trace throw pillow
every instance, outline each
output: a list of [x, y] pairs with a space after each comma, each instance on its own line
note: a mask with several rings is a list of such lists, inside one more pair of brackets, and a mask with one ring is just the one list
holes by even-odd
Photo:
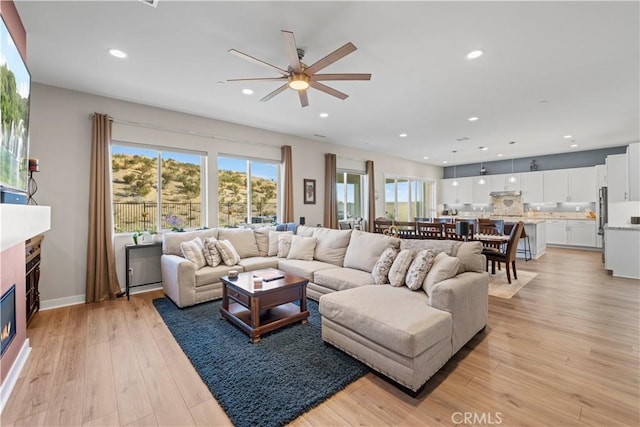
[[198, 270], [206, 265], [206, 261], [203, 252], [203, 244], [202, 240], [198, 236], [192, 240], [185, 242], [180, 243], [180, 248], [183, 256], [188, 260], [196, 264]]
[[437, 283], [456, 276], [459, 268], [460, 261], [457, 257], [452, 257], [443, 252], [435, 257], [433, 264], [426, 277], [422, 287], [428, 296], [431, 290]]
[[405, 282], [405, 277], [408, 270], [410, 266], [414, 256], [414, 252], [411, 250], [403, 250], [398, 253], [393, 263], [389, 272], [389, 281], [390, 285], [394, 287], [398, 287], [402, 286]]
[[289, 252], [287, 256], [288, 259], [294, 259], [312, 261], [314, 254], [317, 241], [316, 237], [304, 237], [293, 235], [291, 240], [291, 244]]
[[293, 234], [285, 233], [278, 235], [278, 246], [277, 257], [282, 258], [287, 258], [290, 250]]
[[279, 240], [279, 235], [286, 234], [290, 235], [294, 234], [290, 231], [269, 231], [269, 243], [267, 256], [278, 256]]
[[393, 263], [398, 253], [398, 251], [394, 248], [389, 247], [383, 252], [378, 260], [375, 265], [371, 273], [375, 283], [379, 285], [389, 283], [389, 273]]
[[221, 255], [215, 245], [217, 239], [213, 237], [205, 238], [203, 242], [203, 253], [206, 260], [207, 265], [214, 267], [219, 265], [222, 261]]
[[225, 265], [232, 266], [238, 264], [241, 258], [231, 243], [227, 240], [218, 240], [214, 243], [217, 250], [218, 250]]
[[407, 272], [405, 281], [408, 288], [412, 290], [417, 290], [421, 288], [426, 277], [433, 264], [436, 254], [430, 249], [418, 251]]
[[460, 264], [458, 273], [469, 272], [479, 272], [481, 273], [485, 271], [485, 263], [482, 254], [483, 247], [481, 241], [476, 241], [472, 242], [463, 242], [456, 248], [453, 255], [459, 258], [461, 262]]

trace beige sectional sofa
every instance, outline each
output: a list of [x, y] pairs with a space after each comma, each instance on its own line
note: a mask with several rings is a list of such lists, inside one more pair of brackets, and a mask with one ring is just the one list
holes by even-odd
[[[432, 240], [407, 240], [355, 230], [338, 230], [299, 226], [295, 237], [276, 233], [273, 228], [252, 229], [214, 229], [183, 233], [167, 233], [163, 239], [162, 272], [164, 293], [180, 307], [184, 307], [222, 297], [221, 277], [231, 270], [248, 271], [274, 267], [308, 279], [307, 296], [320, 302], [319, 310], [322, 317], [322, 336], [324, 341], [350, 354], [413, 392], [417, 391], [467, 342], [486, 325], [488, 314], [488, 275], [484, 270], [485, 262], [480, 243]], [[387, 248], [416, 252], [427, 248], [438, 256], [419, 290], [411, 290], [405, 286], [377, 285], [372, 272]], [[237, 265], [200, 268], [182, 256], [180, 244], [196, 237], [228, 240], [241, 257]], [[308, 247], [300, 253], [298, 242], [312, 242], [299, 237], [315, 237], [315, 245], [310, 253]], [[289, 241], [290, 249], [288, 255], [274, 256], [275, 248], [283, 249], [280, 240]]]

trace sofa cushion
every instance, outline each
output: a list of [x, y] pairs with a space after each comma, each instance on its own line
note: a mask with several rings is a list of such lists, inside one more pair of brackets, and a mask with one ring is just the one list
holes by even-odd
[[270, 230], [269, 233], [269, 244], [268, 249], [267, 256], [277, 256], [278, 250], [278, 236], [282, 234], [287, 234], [291, 235], [294, 234], [290, 231], [274, 231]]
[[398, 253], [397, 249], [391, 248], [387, 248], [382, 254], [374, 266], [371, 273], [375, 283], [379, 285], [389, 283], [389, 273], [392, 265]]
[[277, 268], [278, 264], [278, 258], [274, 257], [251, 257], [251, 258], [240, 259], [239, 265], [243, 267], [245, 271], [252, 271], [261, 269], [272, 268]]
[[287, 255], [287, 259], [295, 259], [311, 261], [314, 259], [314, 254], [317, 241], [316, 237], [305, 237], [293, 235], [291, 241], [291, 246]]
[[436, 254], [431, 249], [425, 249], [417, 252], [406, 274], [405, 282], [408, 288], [412, 290], [417, 290], [421, 288], [426, 277], [434, 262]]
[[452, 257], [443, 252], [435, 256], [433, 264], [426, 277], [422, 287], [428, 296], [432, 287], [441, 282], [447, 279], [454, 277], [458, 274], [458, 270], [460, 263], [460, 258]]
[[313, 283], [329, 288], [336, 291], [362, 286], [375, 284], [373, 277], [370, 273], [359, 270], [341, 267], [335, 268], [321, 270], [314, 272], [313, 279]]
[[214, 243], [219, 252], [225, 265], [232, 266], [238, 264], [241, 259], [239, 255], [232, 244], [227, 240], [218, 240]]
[[207, 264], [203, 251], [203, 241], [198, 237], [193, 238], [195, 239], [189, 241], [180, 243], [181, 252], [183, 257], [197, 265], [195, 269], [199, 269], [203, 267]]
[[483, 247], [481, 241], [474, 241], [472, 242], [464, 242], [460, 245], [455, 246], [453, 255], [460, 259], [461, 262], [459, 267], [458, 274], [465, 272], [479, 272], [481, 273], [485, 271], [485, 259], [482, 255]]
[[287, 272], [304, 278], [313, 282], [314, 272], [327, 269], [336, 269], [334, 265], [317, 261], [295, 260], [293, 259], [279, 258], [278, 269], [282, 270]]
[[326, 228], [316, 228], [313, 232], [313, 237], [318, 239], [315, 249], [315, 253], [313, 258], [319, 261], [325, 262], [339, 266], [343, 266], [345, 254], [350, 241], [351, 234], [351, 230], [337, 230]]
[[220, 264], [222, 260], [219, 250], [215, 246], [217, 239], [212, 237], [204, 238], [203, 245], [203, 253], [206, 260], [207, 265], [214, 267]]
[[414, 257], [414, 250], [405, 249], [400, 251], [396, 257], [393, 263], [389, 272], [389, 282], [391, 286], [395, 287], [399, 287], [405, 285], [405, 277]]
[[[421, 292], [414, 292], [405, 287], [401, 288], [374, 285], [354, 288], [321, 296], [319, 310], [321, 315], [347, 328], [392, 351], [413, 359], [430, 348], [443, 342], [450, 342], [452, 331], [452, 314], [429, 306], [427, 296]], [[383, 309], [390, 306], [396, 309]]]
[[223, 264], [215, 267], [206, 266], [199, 270], [197, 270], [195, 275], [196, 287], [217, 283], [219, 283], [221, 277], [227, 275], [230, 270], [234, 270], [242, 271], [242, 269], [237, 266], [227, 266]]
[[253, 229], [254, 233], [259, 256], [263, 257], [268, 256], [269, 244], [269, 232], [276, 229], [274, 227], [262, 227]]
[[400, 239], [380, 234], [365, 232], [357, 230], [353, 230], [351, 236], [350, 242], [345, 255], [344, 263], [344, 267], [353, 268], [369, 272], [371, 272], [375, 264], [384, 250], [390, 247], [399, 248], [400, 243]]
[[299, 225], [296, 230], [295, 234], [304, 237], [312, 237], [313, 233], [316, 228], [317, 227], [312, 227], [303, 225]]
[[254, 232], [251, 228], [244, 229], [238, 228], [234, 229], [230, 228], [220, 228], [218, 234], [218, 240], [228, 240], [233, 246], [240, 257], [241, 258], [245, 258], [259, 256], [259, 253]]
[[163, 254], [182, 256], [180, 245], [180, 243], [192, 240], [196, 237], [203, 239], [207, 237], [211, 237], [218, 238], [218, 229], [207, 229], [205, 230], [200, 230], [189, 232], [171, 232], [163, 233]]
[[293, 234], [279, 234], [278, 237], [278, 246], [277, 257], [282, 258], [287, 258], [290, 250]]

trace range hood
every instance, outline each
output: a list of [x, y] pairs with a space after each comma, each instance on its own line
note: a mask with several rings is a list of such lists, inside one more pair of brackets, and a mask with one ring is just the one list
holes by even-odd
[[518, 191], [493, 191], [495, 192], [490, 192], [490, 196], [515, 196], [520, 196], [522, 192]]

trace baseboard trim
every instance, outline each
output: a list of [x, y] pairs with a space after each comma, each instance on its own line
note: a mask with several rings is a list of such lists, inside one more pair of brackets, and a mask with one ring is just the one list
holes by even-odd
[[31, 350], [29, 343], [29, 339], [27, 337], [17, 357], [9, 371], [7, 377], [0, 387], [0, 414], [2, 413], [21, 372], [25, 365]]
[[[73, 296], [41, 301], [40, 308], [42, 311], [70, 306], [74, 305], [83, 304], [86, 302], [86, 295], [84, 294]], [[142, 286], [130, 289], [130, 295], [144, 293], [162, 289], [162, 285], [153, 284], [153, 285]]]

